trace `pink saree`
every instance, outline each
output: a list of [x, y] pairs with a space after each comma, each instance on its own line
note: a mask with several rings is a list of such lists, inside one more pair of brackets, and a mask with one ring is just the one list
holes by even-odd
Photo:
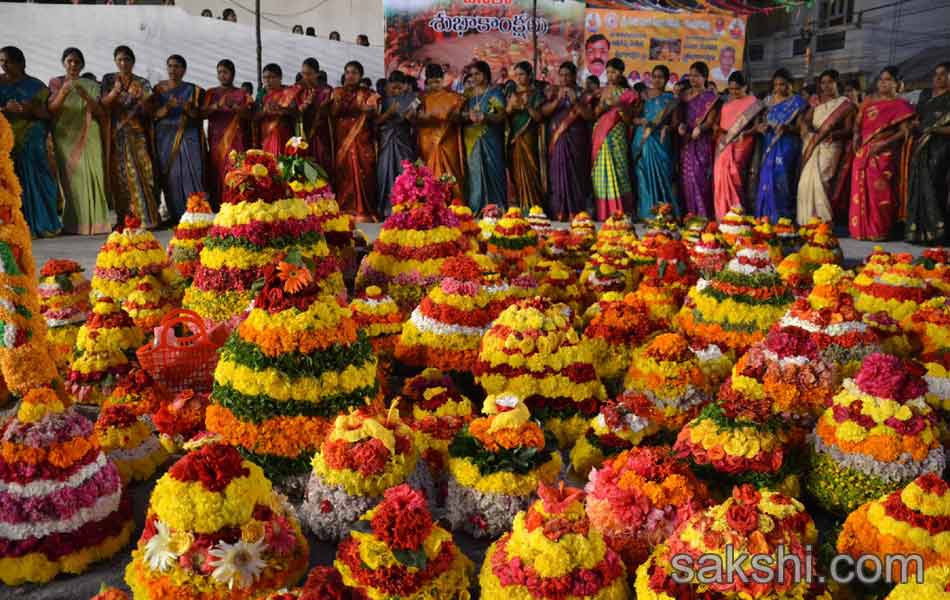
[[731, 208], [743, 205], [745, 180], [749, 162], [755, 150], [756, 138], [751, 135], [742, 136], [761, 111], [767, 108], [765, 104], [752, 95], [748, 95], [742, 98], [726, 103], [721, 110], [719, 127], [726, 132], [721, 135], [717, 146], [714, 167], [714, 207], [717, 221], [721, 219]]

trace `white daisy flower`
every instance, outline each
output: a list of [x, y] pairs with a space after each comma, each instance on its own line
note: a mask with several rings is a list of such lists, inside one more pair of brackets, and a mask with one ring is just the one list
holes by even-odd
[[232, 544], [221, 542], [209, 551], [214, 569], [211, 575], [216, 581], [227, 584], [230, 590], [236, 585], [240, 588], [248, 587], [258, 578], [267, 565], [261, 556], [264, 545], [263, 537], [256, 542], [250, 543], [240, 540]]
[[146, 542], [144, 553], [144, 557], [147, 562], [150, 569], [154, 571], [164, 572], [169, 568], [177, 561], [178, 555], [170, 549], [171, 539], [171, 533], [167, 525], [160, 521], [156, 520], [155, 525], [157, 533]]

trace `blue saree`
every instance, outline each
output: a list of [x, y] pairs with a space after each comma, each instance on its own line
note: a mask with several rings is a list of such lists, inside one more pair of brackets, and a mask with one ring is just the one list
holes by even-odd
[[188, 196], [205, 190], [204, 163], [205, 150], [201, 121], [188, 117], [183, 108], [187, 106], [198, 107], [202, 90], [193, 84], [182, 82], [175, 88], [170, 90], [166, 89], [160, 94], [160, 103], [164, 106], [174, 97], [178, 105], [169, 108], [167, 115], [155, 122], [156, 157], [159, 169], [160, 180], [170, 218], [177, 223], [185, 212]]
[[[763, 155], [759, 173], [759, 179], [756, 203], [756, 217], [766, 216], [770, 222], [776, 223], [780, 217], [795, 219], [796, 196], [798, 177], [798, 164], [802, 149], [801, 139], [794, 127], [794, 122], [801, 112], [807, 108], [808, 103], [797, 94], [784, 101], [772, 106], [770, 98], [765, 101], [769, 106], [767, 120], [770, 127], [762, 138], [763, 146]], [[778, 136], [775, 129], [782, 125], [783, 131]]]
[[[677, 218], [680, 214], [680, 207], [673, 188], [675, 155], [672, 144], [673, 136], [669, 128], [671, 116], [678, 102], [672, 93], [665, 92], [653, 98], [647, 99], [644, 104], [643, 117], [649, 124], [637, 127], [631, 146], [638, 191], [638, 217], [644, 220], [650, 218], [654, 207], [662, 203], [670, 203]], [[644, 141], [644, 132], [649, 127], [650, 134]]]
[[[503, 123], [490, 123], [486, 120], [478, 124], [470, 123], [464, 126], [464, 137], [466, 160], [466, 171], [465, 185], [466, 199], [473, 213], [477, 214], [486, 204], [495, 204], [501, 207], [507, 207], [507, 186], [505, 168], [505, 127]], [[505, 106], [505, 99], [500, 89], [492, 87], [479, 96], [467, 92], [464, 107], [464, 111], [478, 110], [486, 115], [503, 113]]]
[[[47, 141], [49, 130], [47, 122], [24, 115], [9, 113], [4, 113], [9, 120], [14, 134], [14, 145], [12, 154], [15, 172], [22, 187], [22, 211], [33, 236], [47, 236], [57, 234], [63, 227], [57, 212], [58, 188], [50, 167], [47, 151]], [[12, 100], [24, 105], [46, 105], [50, 91], [40, 80], [27, 76], [16, 83], [0, 83], [0, 108]]]

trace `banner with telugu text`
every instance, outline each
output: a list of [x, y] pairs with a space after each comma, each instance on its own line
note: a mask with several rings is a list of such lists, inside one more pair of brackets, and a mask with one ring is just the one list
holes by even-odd
[[665, 64], [671, 71], [670, 85], [688, 74], [689, 65], [697, 61], [706, 62], [710, 70], [710, 78], [716, 82], [720, 90], [725, 87], [729, 76], [734, 70], [741, 70], [745, 44], [746, 18], [724, 14], [687, 12], [678, 13], [638, 10], [617, 10], [610, 8], [596, 8], [588, 6], [585, 18], [585, 39], [582, 76], [595, 75], [606, 82], [605, 65], [607, 58], [618, 57], [624, 61], [629, 80], [649, 83], [651, 70], [656, 64]]
[[431, 62], [449, 66], [448, 84], [458, 78], [460, 69], [474, 60], [484, 60], [490, 65], [494, 80], [499, 81], [519, 60], [533, 61], [532, 26], [537, 25], [539, 56], [537, 77], [555, 81], [558, 67], [564, 61], [580, 62], [585, 12], [585, 3], [577, 0], [537, 0], [537, 21], [532, 22], [532, 0], [383, 0], [386, 23], [386, 51], [385, 61], [387, 73], [397, 69], [422, 80], [425, 65]]

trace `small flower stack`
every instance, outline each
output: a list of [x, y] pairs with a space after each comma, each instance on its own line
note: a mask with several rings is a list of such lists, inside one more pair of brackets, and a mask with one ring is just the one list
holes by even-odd
[[627, 393], [614, 400], [609, 400], [602, 405], [597, 416], [592, 419], [586, 433], [575, 444], [570, 453], [571, 467], [581, 477], [586, 477], [591, 470], [600, 467], [604, 460], [641, 444], [647, 437], [657, 433], [659, 427], [656, 420], [648, 418], [653, 408], [648, 397], [641, 394]]
[[482, 340], [481, 348], [474, 370], [477, 381], [488, 394], [511, 393], [524, 400], [534, 416], [553, 432], [562, 448], [570, 447], [586, 429], [588, 420], [596, 414], [600, 402], [606, 399], [606, 392], [596, 372], [591, 351], [572, 327], [570, 309], [565, 305], [552, 303], [545, 299], [536, 297], [508, 307], [494, 322]]
[[912, 315], [905, 322], [905, 328], [914, 335], [920, 350], [919, 360], [923, 363], [927, 372], [924, 378], [928, 385], [926, 400], [936, 414], [942, 440], [945, 446], [950, 447], [950, 298], [940, 296], [926, 302]]
[[681, 229], [681, 238], [683, 242], [690, 246], [697, 244], [700, 240], [702, 235], [710, 226], [710, 221], [704, 217], [691, 214], [684, 215], [682, 228]]
[[584, 340], [590, 349], [597, 374], [602, 380], [616, 380], [623, 377], [631, 363], [634, 349], [645, 341], [650, 335], [663, 329], [663, 324], [653, 318], [646, 303], [632, 294], [622, 300], [616, 294], [608, 294], [606, 299], [601, 302], [599, 308], [590, 320], [584, 331]]
[[823, 223], [816, 230], [813, 236], [800, 248], [799, 252], [807, 274], [810, 279], [813, 272], [823, 265], [840, 265], [843, 261], [843, 254], [837, 238], [833, 235], [830, 223]]
[[153, 277], [147, 277], [129, 295], [123, 304], [123, 308], [129, 315], [135, 324], [151, 337], [154, 328], [159, 325], [164, 316], [171, 310], [180, 305], [180, 297], [168, 287], [164, 286]]
[[487, 243], [487, 253], [498, 265], [499, 271], [511, 277], [516, 276], [526, 271], [537, 258], [540, 243], [538, 234], [524, 217], [520, 208], [511, 207], [495, 225]]
[[191, 195], [187, 200], [186, 210], [174, 230], [168, 248], [168, 257], [180, 276], [188, 281], [192, 280], [199, 261], [199, 256], [204, 244], [204, 239], [207, 235], [212, 225], [215, 216], [204, 192]]
[[589, 255], [590, 240], [567, 229], [556, 229], [551, 232], [542, 248], [542, 254], [545, 258], [559, 262], [572, 271], [575, 277], [581, 272]]
[[[350, 282], [355, 275], [358, 264], [356, 258], [356, 246], [354, 234], [355, 226], [352, 215], [342, 213], [330, 186], [325, 181], [322, 185], [312, 190], [308, 189], [316, 184], [307, 183], [303, 185], [303, 190], [295, 195], [304, 197], [317, 218], [317, 222], [322, 232], [331, 253], [337, 260], [346, 280]], [[295, 187], [295, 181], [290, 187]]]
[[350, 302], [349, 307], [358, 329], [366, 335], [379, 359], [391, 359], [395, 350], [396, 343], [403, 328], [403, 315], [395, 301], [392, 297], [386, 294], [377, 286], [368, 286]]
[[517, 513], [528, 506], [539, 483], [553, 484], [558, 478], [563, 464], [553, 436], [545, 431], [535, 422], [522, 399], [510, 393], [487, 396], [483, 410], [487, 416], [474, 419], [456, 435], [448, 450], [449, 477], [446, 502], [446, 517], [453, 530], [463, 530], [476, 537], [496, 537], [506, 530]]
[[118, 378], [131, 370], [136, 363], [135, 352], [144, 342], [144, 333], [133, 322], [129, 315], [110, 298], [102, 297], [94, 305], [90, 317], [81, 327], [77, 336], [74, 358], [66, 378], [67, 389], [76, 401], [83, 404], [99, 404], [110, 395]]
[[476, 220], [470, 207], [460, 198], [454, 198], [449, 208], [457, 218], [460, 231], [469, 239], [472, 246], [473, 251], [478, 251], [478, 241], [481, 231], [478, 221]]
[[208, 600], [251, 600], [295, 584], [307, 571], [309, 548], [293, 510], [284, 498], [275, 493], [259, 466], [243, 459], [233, 447], [207, 440], [174, 464], [156, 484], [151, 496], [144, 529], [125, 573], [125, 579], [136, 599], [201, 598]]
[[774, 226], [774, 232], [784, 256], [798, 252], [802, 244], [802, 239], [800, 234], [792, 219], [782, 216]]
[[845, 380], [842, 390], [818, 421], [814, 434], [812, 462], [807, 481], [807, 490], [825, 510], [843, 515], [854, 510], [860, 505], [898, 489], [920, 475], [928, 473], [942, 473], [946, 465], [945, 451], [939, 439], [934, 413], [926, 402], [927, 384], [922, 377], [925, 372], [920, 364], [884, 354], [872, 354], [865, 359], [862, 366], [853, 379]]
[[313, 469], [307, 487], [306, 498], [299, 512], [314, 534], [321, 540], [340, 540], [366, 511], [379, 502], [388, 488], [405, 483], [432, 493], [432, 484], [427, 471], [419, 468], [419, 452], [413, 441], [413, 432], [400, 418], [395, 404], [387, 413], [376, 407], [365, 407], [346, 415], [340, 415], [312, 461]]
[[80, 327], [88, 317], [90, 309], [89, 301], [90, 283], [83, 275], [83, 268], [76, 261], [52, 259], [41, 268], [39, 287], [40, 309], [47, 325], [47, 340], [50, 352], [60, 372], [64, 374], [72, 358], [72, 354]]
[[625, 252], [625, 240], [629, 234], [636, 235], [632, 223], [627, 215], [621, 211], [617, 211], [606, 219], [599, 230], [596, 235], [596, 240], [593, 247], [594, 251], [603, 254], [612, 254], [615, 249], [621, 253]]
[[[722, 503], [694, 514], [679, 526], [669, 539], [657, 547], [646, 562], [637, 569], [635, 591], [638, 600], [670, 600], [687, 597], [743, 598], [751, 600], [777, 600], [781, 598], [796, 598], [804, 600], [831, 600], [831, 595], [815, 582], [805, 578], [775, 576], [763, 581], [749, 561], [737, 561], [741, 573], [731, 573], [711, 584], [702, 578], [702, 568], [711, 556], [723, 557], [731, 550], [734, 556], [763, 556], [772, 566], [793, 558], [804, 573], [816, 572], [815, 559], [808, 547], [815, 544], [818, 536], [814, 522], [802, 504], [794, 498], [771, 490], [757, 490], [748, 484], [734, 489], [732, 495]], [[682, 583], [677, 569], [685, 564], [691, 568], [693, 579]]]
[[180, 284], [177, 275], [161, 245], [151, 232], [142, 227], [139, 218], [128, 216], [122, 229], [111, 233], [97, 254], [95, 269], [91, 284], [93, 298], [109, 297], [122, 305], [141, 284], [147, 283], [158, 290], [162, 295], [180, 300], [176, 287]]
[[564, 303], [569, 306], [574, 315], [581, 315], [585, 303], [584, 292], [577, 280], [576, 274], [568, 267], [559, 261], [547, 260], [542, 260], [535, 265], [534, 274], [538, 282], [537, 295], [547, 298], [554, 302]]
[[3, 488], [2, 529], [0, 533], [0, 581], [9, 586], [47, 582], [61, 573], [77, 574], [86, 570], [90, 564], [113, 556], [129, 542], [133, 527], [131, 496], [124, 493], [118, 470], [99, 448], [92, 422], [81, 415], [50, 388], [36, 388], [25, 394], [16, 413], [0, 425], [3, 452], [0, 462], [0, 484]]
[[539, 205], [535, 205], [530, 207], [527, 221], [542, 242], [545, 240], [552, 230], [551, 222], [545, 213], [543, 208]]
[[872, 262], [859, 272], [852, 285], [852, 292], [855, 297], [855, 308], [866, 314], [884, 312], [899, 324], [917, 310], [921, 304], [932, 296], [932, 292], [925, 281], [919, 277], [908, 255], [897, 255], [890, 264], [884, 265]]
[[690, 248], [690, 257], [695, 268], [703, 279], [708, 280], [724, 269], [730, 260], [729, 252], [721, 243], [716, 233], [707, 230], [701, 234], [700, 239]]
[[592, 470], [586, 487], [586, 512], [592, 526], [603, 534], [607, 545], [619, 554], [631, 571], [644, 562], [655, 547], [671, 537], [680, 524], [709, 505], [709, 495], [706, 486], [695, 477], [686, 463], [674, 459], [668, 446], [643, 446], [624, 451], [606, 461], [602, 467]]
[[663, 235], [669, 238], [676, 239], [680, 239], [681, 234], [676, 215], [671, 204], [667, 201], [653, 206], [651, 210], [653, 217], [649, 218], [644, 217], [646, 222], [647, 228], [644, 234], [644, 239], [659, 235]]
[[590, 250], [596, 239], [596, 225], [590, 215], [583, 211], [576, 214], [572, 219], [570, 225], [570, 230], [571, 234], [578, 236], [585, 250]]
[[669, 324], [680, 309], [689, 290], [697, 281], [698, 275], [692, 264], [687, 247], [683, 242], [660, 235], [654, 238], [656, 245], [655, 262], [641, 269], [643, 276], [634, 294], [646, 304], [653, 319], [664, 324]]
[[918, 275], [933, 289], [936, 294], [943, 296], [950, 296], [950, 250], [941, 247], [925, 249], [920, 256], [914, 262]]
[[745, 235], [751, 232], [755, 221], [749, 216], [745, 214], [741, 206], [735, 206], [728, 211], [718, 223], [718, 229], [724, 240], [729, 246], [735, 246], [738, 240]]
[[487, 600], [532, 600], [552, 597], [552, 590], [557, 590], [557, 597], [567, 600], [626, 600], [629, 596], [624, 565], [618, 554], [606, 544], [600, 531], [593, 527], [584, 510], [584, 495], [582, 490], [564, 487], [563, 482], [559, 487], [539, 486], [538, 493], [541, 498], [515, 517], [510, 530], [489, 548], [482, 566], [479, 579], [481, 597]]
[[339, 544], [334, 565], [341, 575], [343, 582], [370, 600], [386, 600], [397, 598], [406, 600], [449, 599], [466, 599], [475, 565], [455, 545], [451, 533], [436, 524], [430, 513], [424, 496], [417, 490], [403, 484], [387, 490], [379, 505], [365, 513], [353, 526], [349, 536]]

